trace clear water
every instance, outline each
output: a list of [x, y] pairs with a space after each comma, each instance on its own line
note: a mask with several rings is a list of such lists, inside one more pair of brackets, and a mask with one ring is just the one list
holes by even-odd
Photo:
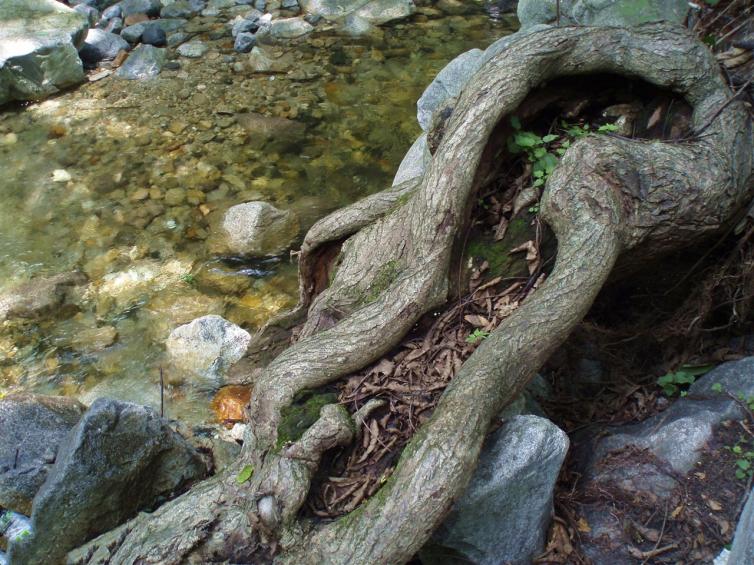
[[[389, 185], [403, 155], [420, 131], [415, 119], [415, 101], [443, 64], [467, 49], [486, 46], [512, 29], [479, 13], [455, 17], [431, 8], [407, 22], [385, 29], [382, 37], [358, 39], [315, 34], [299, 45], [281, 48], [291, 60], [291, 73], [264, 75], [232, 68], [246, 57], [233, 54], [230, 38], [212, 41], [206, 35], [223, 24], [208, 17], [192, 21], [212, 49], [202, 60], [180, 59], [181, 69], [163, 72], [158, 79], [134, 82], [110, 77], [87, 84], [48, 101], [0, 113], [0, 293], [30, 278], [80, 270], [90, 278], [71, 298], [78, 312], [65, 309], [33, 322], [8, 321], [0, 327], [0, 393], [28, 391], [75, 396], [87, 402], [102, 394], [153, 405], [159, 402], [159, 367], [166, 367], [168, 415], [193, 422], [212, 420], [208, 386], [172, 374], [164, 357], [164, 340], [173, 328], [203, 314], [220, 314], [252, 331], [281, 309], [295, 304], [297, 267], [285, 258], [261, 262], [225, 261], [210, 255], [205, 241], [225, 208], [248, 200], [265, 200], [298, 213], [303, 230], [328, 212]], [[291, 145], [259, 147], [235, 119], [243, 111], [298, 120], [307, 126], [304, 138]]]

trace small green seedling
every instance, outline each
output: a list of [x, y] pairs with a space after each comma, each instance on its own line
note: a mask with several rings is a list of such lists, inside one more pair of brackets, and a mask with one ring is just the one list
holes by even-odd
[[466, 338], [466, 342], [471, 344], [475, 344], [487, 338], [490, 334], [490, 332], [482, 330], [477, 328]]
[[712, 365], [696, 366], [690, 366], [686, 365], [681, 367], [678, 371], [666, 374], [657, 379], [657, 384], [661, 386], [663, 391], [666, 396], [672, 396], [678, 393], [682, 396], [686, 396], [686, 392], [685, 387], [694, 383], [698, 377], [705, 374], [710, 371], [713, 367]]
[[180, 275], [180, 280], [186, 284], [190, 286], [194, 286], [196, 283], [196, 279], [194, 275], [189, 273], [184, 274]]

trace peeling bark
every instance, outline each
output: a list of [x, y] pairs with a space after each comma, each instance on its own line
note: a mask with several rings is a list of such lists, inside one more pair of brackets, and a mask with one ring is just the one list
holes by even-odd
[[[712, 55], [684, 29], [655, 24], [632, 29], [576, 27], [553, 28], [525, 36], [488, 62], [477, 73], [458, 100], [427, 174], [334, 213], [314, 226], [305, 239], [301, 256], [301, 302], [295, 315], [306, 320], [297, 341], [268, 365], [256, 382], [250, 405], [251, 423], [242, 454], [232, 468], [148, 515], [143, 515], [70, 555], [76, 563], [185, 563], [228, 559], [261, 562], [257, 548], [271, 548], [276, 563], [387, 564], [405, 562], [423, 545], [469, 481], [492, 417], [510, 402], [583, 317], [614, 268], [692, 244], [724, 228], [752, 196], [752, 124], [744, 103], [733, 101]], [[529, 92], [558, 77], [607, 73], [640, 79], [680, 95], [694, 108], [693, 127], [704, 134], [683, 144], [589, 136], [573, 144], [549, 179], [541, 202], [541, 217], [556, 234], [559, 250], [553, 274], [469, 358], [442, 397], [434, 413], [406, 447], [394, 473], [378, 493], [347, 516], [328, 524], [312, 524], [297, 517], [322, 452], [330, 447], [347, 443], [353, 436], [353, 425], [340, 408], [323, 408], [320, 420], [294, 445], [278, 446], [277, 431], [281, 411], [301, 390], [317, 388], [365, 367], [397, 345], [421, 316], [446, 301], [452, 251], [468, 219], [485, 150], [498, 123], [517, 111]], [[310, 275], [323, 248], [333, 242], [342, 242], [337, 270], [329, 287], [316, 296]], [[239, 485], [236, 477], [247, 464], [256, 470], [250, 480]]]

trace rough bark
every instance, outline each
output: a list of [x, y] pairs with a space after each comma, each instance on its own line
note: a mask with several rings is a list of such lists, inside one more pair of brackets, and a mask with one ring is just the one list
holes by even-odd
[[[314, 225], [304, 243], [301, 258], [302, 293], [297, 315], [306, 317], [299, 339], [267, 366], [256, 382], [250, 406], [251, 423], [242, 454], [229, 471], [202, 484], [148, 516], [143, 515], [72, 554], [72, 561], [94, 563], [176, 563], [250, 559], [259, 543], [276, 550], [275, 563], [403, 563], [419, 549], [467, 485], [492, 417], [521, 391], [529, 379], [583, 317], [616, 265], [636, 261], [691, 244], [721, 229], [752, 196], [752, 126], [745, 106], [731, 97], [712, 54], [684, 30], [657, 24], [634, 29], [574, 27], [555, 28], [527, 35], [482, 66], [459, 99], [426, 175], [342, 210]], [[281, 411], [299, 391], [319, 387], [367, 366], [395, 346], [422, 315], [446, 301], [451, 254], [471, 212], [481, 160], [495, 126], [517, 110], [529, 92], [560, 76], [608, 73], [644, 80], [682, 96], [694, 109], [693, 124], [700, 137], [681, 144], [589, 136], [572, 145], [548, 181], [541, 203], [541, 216], [559, 240], [557, 262], [547, 281], [473, 353], [443, 395], [433, 415], [405, 449], [393, 475], [377, 494], [342, 520], [318, 525], [296, 518], [319, 460], [326, 449], [349, 442], [354, 433], [352, 420], [334, 406], [323, 409], [320, 420], [294, 445], [278, 446], [277, 430]], [[318, 294], [310, 275], [326, 243], [342, 243], [337, 270], [329, 287]], [[235, 476], [248, 464], [256, 470], [250, 480], [239, 485]]]

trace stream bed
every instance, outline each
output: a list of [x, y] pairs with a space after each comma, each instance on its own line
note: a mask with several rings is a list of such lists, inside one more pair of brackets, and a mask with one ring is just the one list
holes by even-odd
[[[294, 44], [272, 48], [281, 69], [274, 73], [253, 73], [232, 48], [232, 39], [217, 32], [226, 24], [218, 18], [198, 17], [191, 21], [192, 31], [211, 48], [199, 59], [178, 58], [154, 80], [129, 81], [109, 76], [40, 103], [5, 109], [0, 115], [0, 294], [31, 279], [75, 271], [84, 272], [89, 282], [71, 289], [66, 305], [37, 320], [6, 320], [0, 327], [0, 395], [20, 391], [74, 396], [87, 403], [103, 395], [157, 407], [160, 402], [160, 368], [164, 366], [166, 415], [196, 424], [214, 419], [209, 405], [215, 387], [172, 374], [165, 362], [164, 342], [172, 329], [202, 315], [218, 314], [252, 332], [279, 310], [294, 306], [297, 294], [296, 265], [286, 255], [253, 261], [212, 255], [206, 240], [227, 208], [246, 201], [262, 200], [297, 213], [303, 233], [318, 217], [390, 185], [402, 157], [419, 133], [415, 102], [438, 71], [456, 55], [512, 32], [512, 23], [492, 20], [476, 5], [463, 15], [445, 13], [435, 7], [420, 8], [415, 16], [365, 39], [316, 33]], [[296, 121], [301, 134], [265, 143], [247, 127], [243, 116], [251, 112]]]

